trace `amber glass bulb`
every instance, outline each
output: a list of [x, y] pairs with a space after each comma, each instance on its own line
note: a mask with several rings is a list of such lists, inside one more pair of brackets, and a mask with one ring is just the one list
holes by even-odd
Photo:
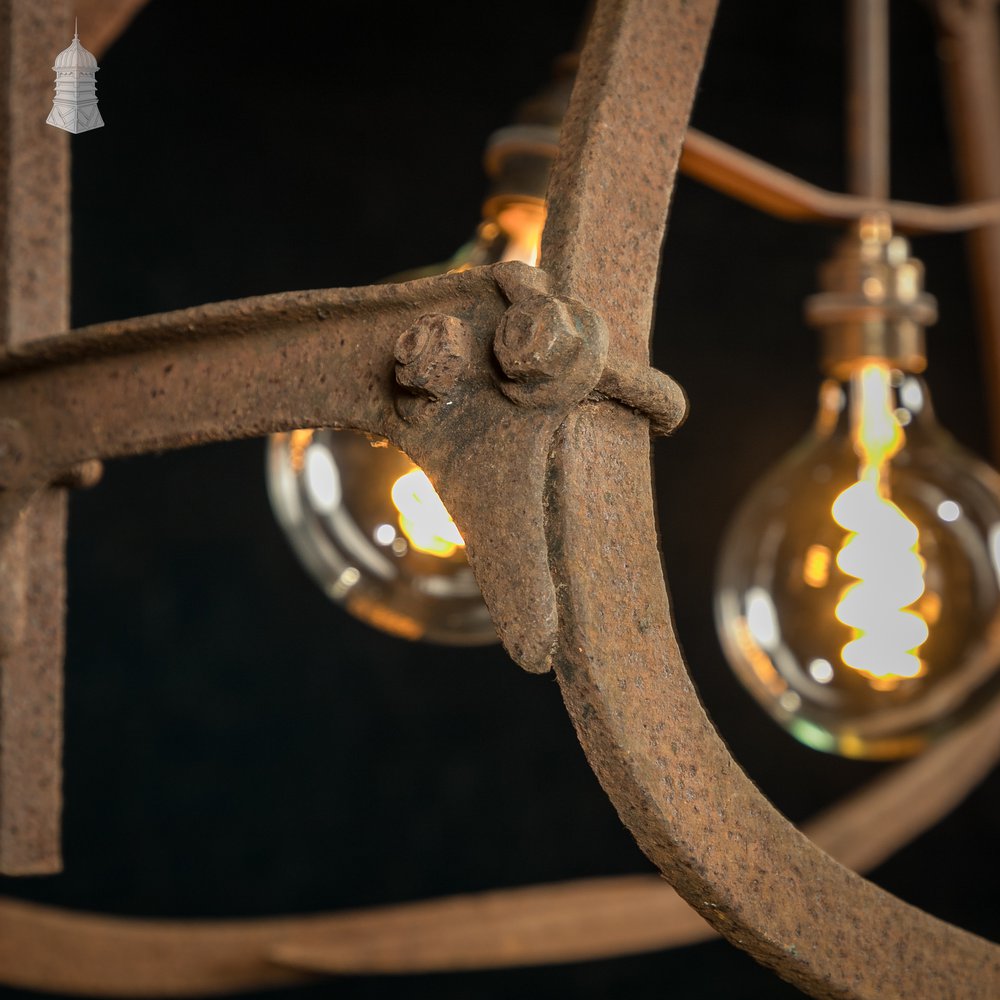
[[818, 419], [810, 435], [761, 480], [737, 512], [724, 541], [716, 589], [716, 618], [724, 648], [737, 675], [767, 711], [801, 741], [813, 747], [851, 757], [887, 758], [910, 755], [985, 705], [1000, 688], [1000, 476], [958, 444], [936, 423], [923, 379], [893, 369], [886, 361], [860, 361], [843, 381], [829, 380], [821, 387]]
[[[272, 436], [268, 448], [267, 471], [269, 495], [277, 517], [301, 561], [330, 598], [367, 623], [396, 636], [455, 644], [479, 644], [497, 641], [496, 633], [466, 558], [464, 541], [429, 479], [402, 451], [353, 431], [306, 429]], [[544, 203], [534, 199], [508, 199], [480, 224], [475, 237], [447, 262], [393, 277], [394, 282], [514, 259], [535, 265], [545, 216]]]

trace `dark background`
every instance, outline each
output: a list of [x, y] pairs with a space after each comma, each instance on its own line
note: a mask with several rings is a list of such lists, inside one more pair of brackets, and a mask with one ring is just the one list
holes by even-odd
[[[67, 689], [65, 875], [0, 882], [2, 893], [110, 913], [181, 916], [257, 915], [334, 909], [569, 878], [650, 870], [590, 774], [551, 679], [522, 674], [498, 647], [473, 651], [408, 644], [373, 632], [330, 604], [300, 569], [268, 509], [260, 441], [112, 463], [100, 487], [72, 499]], [[582, 3], [353, 4], [154, 0], [101, 62], [99, 92], [106, 129], [74, 137], [74, 324], [79, 325], [251, 294], [358, 284], [447, 256], [472, 233], [486, 184], [478, 167], [483, 142], [547, 77], [550, 60], [573, 43]], [[802, 819], [878, 771], [806, 750], [774, 726], [730, 678], [713, 633], [710, 599], [717, 540], [735, 504], [759, 475], [809, 427], [817, 384], [815, 341], [799, 314], [835, 232], [774, 221], [685, 179], [678, 187], [667, 239], [655, 334], [656, 362], [686, 385], [693, 406], [689, 423], [655, 451], [663, 543], [681, 635], [709, 711], [747, 771], [789, 817]], [[822, 185], [842, 189], [842, 6], [832, 0], [724, 0], [692, 120], [698, 127]], [[668, 953], [550, 969], [386, 979], [346, 979], [294, 992], [296, 997], [590, 997], [771, 998], [799, 995], [725, 943], [713, 943]], [[879, 884], [942, 917], [996, 939], [1000, 779], [993, 777], [950, 817], [873, 874]], [[898, 197], [943, 202], [956, 198], [932, 27], [923, 5], [899, 0], [893, 4], [894, 190]], [[984, 407], [961, 239], [935, 236], [917, 242], [943, 317], [930, 340], [930, 381], [941, 420], [974, 450], [986, 451]]]

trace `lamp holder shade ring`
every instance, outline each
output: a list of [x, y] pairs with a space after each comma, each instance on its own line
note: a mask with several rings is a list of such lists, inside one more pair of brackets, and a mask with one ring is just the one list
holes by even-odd
[[822, 366], [825, 372], [838, 377], [850, 372], [863, 358], [880, 359], [903, 371], [920, 372], [926, 367], [924, 328], [937, 321], [937, 300], [924, 290], [924, 269], [921, 262], [911, 256], [908, 241], [893, 232], [890, 219], [884, 212], [864, 216], [838, 244], [834, 255], [820, 267], [821, 292], [807, 298], [804, 311], [807, 323], [822, 330]]

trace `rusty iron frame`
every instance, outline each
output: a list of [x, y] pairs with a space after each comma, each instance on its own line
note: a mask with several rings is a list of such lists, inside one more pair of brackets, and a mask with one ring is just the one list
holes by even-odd
[[[542, 272], [508, 264], [399, 285], [273, 295], [63, 333], [67, 289], [65, 143], [44, 133], [37, 95], [48, 91], [48, 60], [58, 40], [44, 36], [29, 0], [0, 0], [0, 62], [7, 85], [0, 142], [4, 354], [0, 360], [0, 868], [10, 873], [58, 867], [59, 683], [65, 484], [89, 482], [100, 459], [315, 425], [359, 428], [388, 437], [429, 471], [469, 542], [470, 560], [507, 650], [526, 670], [554, 669], [582, 745], [622, 818], [677, 892], [645, 879], [522, 891], [490, 906], [476, 899], [340, 918], [341, 926], [369, 931], [335, 948], [336, 918], [289, 919], [246, 926], [129, 924], [4, 902], [0, 907], [0, 979], [42, 988], [138, 995], [220, 992], [301, 979], [307, 972], [410, 967], [475, 967], [501, 960], [485, 944], [493, 918], [523, 931], [510, 963], [610, 954], [699, 938], [706, 924], [815, 997], [988, 996], [1000, 994], [1000, 948], [908, 906], [850, 871], [781, 817], [740, 771], [701, 708], [677, 645], [659, 558], [649, 478], [649, 430], [668, 432], [683, 418], [684, 397], [672, 379], [647, 367], [652, 302], [668, 205], [716, 0], [606, 0], [598, 5], [585, 45], [550, 189]], [[815, 822], [816, 839], [850, 866], [870, 866], [954, 804], [1000, 753], [994, 713]], [[580, 895], [596, 891], [627, 915], [623, 930], [581, 917]], [[402, 940], [421, 927], [445, 933], [446, 948], [407, 950]], [[525, 485], [515, 502], [494, 507], [489, 500], [511, 478]], [[539, 953], [537, 927], [564, 929]], [[470, 916], [479, 916], [480, 937], [461, 938]], [[47, 25], [59, 24], [60, 0], [43, 11]], [[629, 261], [630, 280], [619, 281], [620, 261]]]

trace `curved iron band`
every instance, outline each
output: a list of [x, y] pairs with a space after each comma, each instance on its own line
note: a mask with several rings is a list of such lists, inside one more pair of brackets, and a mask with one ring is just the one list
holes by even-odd
[[[569, 711], [591, 764], [638, 843], [685, 899], [725, 937], [807, 992], [819, 997], [1000, 996], [1000, 948], [911, 907], [836, 863], [778, 813], [739, 769], [700, 706], [676, 639], [657, 548], [649, 465], [647, 424], [632, 414], [599, 404], [584, 404], [562, 426], [554, 452], [547, 499], [550, 564], [560, 603], [560, 647], [554, 663]], [[668, 3], [607, 0], [599, 5], [585, 48], [550, 189], [550, 214], [542, 254], [556, 293], [576, 297], [603, 315], [612, 334], [610, 356], [646, 358], [660, 243], [679, 152], [715, 6], [713, 0], [674, 0]], [[639, 261], [627, 280], [608, 281], [617, 260]]]
[[[577, 961], [662, 949], [711, 938], [711, 928], [661, 878], [638, 875], [494, 892], [375, 909], [314, 916], [235, 921], [172, 921], [127, 919], [71, 912], [0, 898], [0, 981], [10, 986], [79, 995], [145, 997], [221, 994], [305, 981], [306, 974], [386, 974], [483, 969]], [[944, 815], [991, 766], [1000, 750], [1000, 701], [985, 716], [956, 733], [926, 755], [898, 767], [808, 824], [803, 832], [853, 868], [872, 867]]]
[[[778, 816], [736, 767], [700, 709], [675, 645], [655, 546], [648, 473], [648, 427], [635, 416], [605, 404], [571, 416], [560, 437], [548, 498], [551, 570], [560, 586], [563, 636], [557, 663], [567, 702], [592, 762], [639, 841], [690, 902], [726, 936], [817, 996], [953, 996], [957, 983], [971, 996], [997, 992], [997, 949], [906, 906], [838, 866]], [[667, 197], [713, 3], [603, 4], [586, 55], [552, 194], [552, 222], [545, 236], [559, 290], [605, 308], [619, 354], [633, 361], [645, 352], [652, 288]], [[243, 365], [227, 368], [223, 351], [206, 369], [189, 368], [178, 392], [194, 409], [165, 434], [139, 416], [139, 427], [63, 425], [59, 440], [81, 431], [93, 439], [74, 450], [86, 458], [238, 436], [224, 430], [228, 418], [242, 420], [240, 434], [263, 433], [306, 422], [365, 426], [397, 441], [436, 476], [461, 462], [434, 457], [449, 446], [398, 424], [376, 391], [376, 372], [353, 372], [361, 417], [325, 410], [311, 372], [306, 386], [301, 355], [289, 367], [280, 349], [288, 330], [276, 327], [247, 345], [258, 364], [249, 366], [267, 385], [262, 394], [277, 415], [259, 419]], [[301, 308], [342, 307], [356, 322], [375, 295], [368, 290], [356, 293], [305, 293], [288, 298], [288, 320], [308, 323]], [[481, 584], [501, 616], [512, 600], [502, 575], [486, 572], [473, 552]], [[157, 377], [139, 361], [123, 373], [138, 381], [154, 410], [169, 364]], [[461, 514], [462, 479], [457, 476], [444, 491], [460, 522], [476, 538], [474, 505], [468, 498]], [[628, 122], [647, 154], [624, 159], [620, 134], [611, 140], [616, 122]], [[653, 97], [642, 102], [639, 122], [624, 117], [625, 98], [649, 80]], [[617, 258], [641, 261], [633, 282], [613, 281]], [[620, 228], [617, 238], [606, 240], [597, 215], [611, 209]], [[206, 405], [201, 393], [207, 380], [223, 387], [216, 402]], [[403, 292], [399, 315], [411, 317], [428, 306], [407, 300]], [[482, 551], [495, 558], [510, 535], [500, 533]], [[280, 403], [293, 397], [300, 411], [298, 422]], [[67, 385], [85, 393], [90, 383], [70, 377]], [[61, 405], [75, 412], [73, 392], [62, 393]], [[9, 361], [9, 368], [32, 363], [31, 353]], [[68, 456], [45, 455], [54, 472]], [[259, 303], [251, 302], [243, 319], [252, 324]], [[78, 365], [108, 375], [99, 360]], [[12, 386], [32, 385], [31, 372], [11, 382]], [[136, 356], [156, 360], [154, 346]], [[117, 387], [133, 407], [140, 399]], [[608, 481], [619, 484], [619, 496], [607, 491]], [[95, 450], [95, 432], [109, 447]], [[795, 903], [803, 881], [809, 894]], [[155, 319], [145, 329], [155, 341]]]

